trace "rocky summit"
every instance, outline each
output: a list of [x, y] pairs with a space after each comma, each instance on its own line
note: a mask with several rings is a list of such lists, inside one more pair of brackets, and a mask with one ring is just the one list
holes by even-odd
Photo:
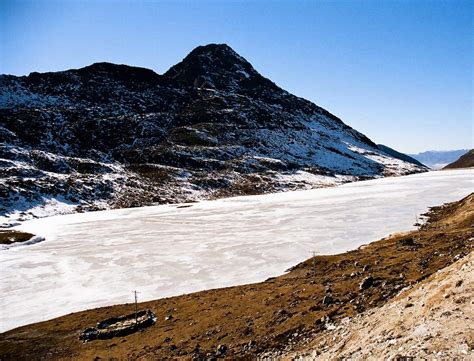
[[0, 75], [0, 217], [4, 225], [17, 220], [68, 212], [190, 201], [235, 195], [263, 193], [334, 185], [355, 180], [420, 172], [426, 169], [387, 147], [378, 146], [365, 136], [345, 124], [337, 117], [309, 101], [292, 95], [258, 73], [251, 64], [225, 44], [212, 44], [195, 48], [186, 58], [162, 75], [148, 69], [108, 63], [98, 63], [79, 69], [48, 73], [34, 73], [19, 77], [8, 75]]

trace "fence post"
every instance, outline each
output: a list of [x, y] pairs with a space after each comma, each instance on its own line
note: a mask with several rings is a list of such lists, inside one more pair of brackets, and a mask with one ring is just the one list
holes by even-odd
[[137, 307], [137, 292], [135, 289], [134, 293], [135, 303], [135, 324], [138, 324], [137, 315], [138, 310]]

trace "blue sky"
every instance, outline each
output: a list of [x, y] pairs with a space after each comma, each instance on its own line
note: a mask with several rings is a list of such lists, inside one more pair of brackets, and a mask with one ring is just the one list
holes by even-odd
[[473, 6], [471, 1], [382, 1], [201, 1], [24, 1], [2, 0], [0, 4], [0, 73], [24, 75], [32, 71], [54, 71], [81, 67], [97, 61], [107, 61], [151, 68], [160, 74], [179, 61], [196, 46], [209, 43], [226, 43], [252, 63], [259, 72], [290, 92], [308, 99], [332, 112], [376, 142], [385, 144], [404, 152], [467, 148], [473, 148]]

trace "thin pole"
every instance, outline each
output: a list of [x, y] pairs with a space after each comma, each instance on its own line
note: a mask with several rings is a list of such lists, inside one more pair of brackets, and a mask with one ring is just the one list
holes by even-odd
[[137, 317], [137, 292], [135, 289], [134, 293], [135, 303], [135, 324], [139, 323], [138, 322]]
[[317, 275], [316, 274], [316, 253], [317, 252], [313, 251], [313, 276]]
[[414, 225], [416, 228], [416, 232], [414, 237], [416, 242], [417, 241], [419, 240], [419, 227], [418, 216], [419, 215], [415, 214], [415, 225]]
[[415, 222], [416, 228], [416, 240], [417, 242], [420, 238], [420, 230], [421, 226], [420, 222], [418, 218], [418, 214], [415, 215], [416, 219], [416, 224]]

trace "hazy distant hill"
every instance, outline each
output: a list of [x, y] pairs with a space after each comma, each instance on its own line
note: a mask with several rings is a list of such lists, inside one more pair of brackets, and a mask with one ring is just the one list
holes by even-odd
[[456, 160], [461, 156], [467, 152], [468, 152], [468, 149], [460, 149], [462, 150], [438, 151], [427, 151], [416, 154], [406, 154], [409, 156], [419, 161], [425, 165], [433, 169], [440, 169], [444, 167], [450, 163]]

